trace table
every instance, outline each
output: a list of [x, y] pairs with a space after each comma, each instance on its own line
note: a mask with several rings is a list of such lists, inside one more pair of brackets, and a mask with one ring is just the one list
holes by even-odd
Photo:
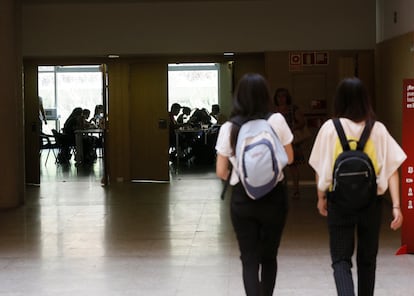
[[76, 146], [75, 157], [76, 165], [82, 164], [84, 162], [83, 147], [83, 136], [88, 135], [97, 135], [98, 137], [102, 137], [104, 132], [104, 129], [80, 129], [74, 131], [75, 135], [75, 142]]
[[204, 137], [204, 143], [207, 144], [207, 129], [193, 128], [178, 128], [180, 129], [175, 129], [176, 151], [176, 162], [177, 170], [175, 171], [178, 171], [180, 157], [182, 153], [180, 143], [180, 135], [191, 134], [198, 134], [202, 133]]

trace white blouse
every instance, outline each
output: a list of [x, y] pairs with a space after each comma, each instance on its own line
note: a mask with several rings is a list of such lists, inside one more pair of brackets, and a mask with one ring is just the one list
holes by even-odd
[[[367, 142], [364, 150], [370, 157], [373, 163], [377, 177], [377, 194], [382, 196], [388, 188], [388, 179], [399, 167], [407, 157], [405, 153], [381, 122], [376, 121], [372, 129], [369, 140]], [[309, 159], [309, 163], [318, 175], [319, 179], [317, 186], [320, 191], [325, 191], [329, 190], [332, 183], [332, 173], [335, 159], [342, 150], [342, 148], [332, 120], [328, 120], [323, 124], [318, 133], [313, 146]], [[364, 122], [357, 123], [345, 118], [340, 118], [340, 120], [348, 139], [358, 140], [365, 126]]]

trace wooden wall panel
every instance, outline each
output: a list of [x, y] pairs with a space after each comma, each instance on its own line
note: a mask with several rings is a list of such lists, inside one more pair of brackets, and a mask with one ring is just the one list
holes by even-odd
[[107, 168], [110, 183], [130, 180], [130, 129], [129, 120], [130, 122], [129, 111], [129, 64], [125, 62], [109, 62], [108, 67], [109, 93], [108, 102], [108, 126], [107, 135], [108, 151], [106, 154], [108, 167]]
[[379, 120], [384, 122], [392, 135], [399, 141], [401, 141], [402, 131], [401, 132], [402, 116], [402, 80], [405, 78], [414, 78], [414, 53], [411, 49], [414, 43], [414, 33], [412, 32], [378, 44], [376, 51], [376, 93], [377, 113]]

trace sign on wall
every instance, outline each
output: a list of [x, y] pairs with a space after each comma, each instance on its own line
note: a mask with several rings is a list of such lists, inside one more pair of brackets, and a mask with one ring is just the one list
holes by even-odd
[[328, 52], [290, 52], [289, 55], [289, 69], [291, 72], [298, 71], [303, 71], [302, 66], [309, 66], [328, 65], [329, 63], [329, 56]]
[[402, 249], [400, 253], [414, 253], [414, 174], [414, 97], [414, 79], [403, 79], [403, 95], [402, 118], [402, 147], [407, 155], [406, 161], [402, 164], [401, 169], [402, 178], [401, 179], [401, 207], [404, 219], [401, 235]]

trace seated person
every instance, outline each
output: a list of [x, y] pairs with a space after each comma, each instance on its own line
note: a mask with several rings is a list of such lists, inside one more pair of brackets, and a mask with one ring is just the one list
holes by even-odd
[[204, 109], [199, 109], [197, 108], [194, 112], [190, 118], [190, 120], [188, 121], [193, 127], [200, 128], [204, 125], [208, 125], [209, 127], [212, 123], [211, 122], [211, 118], [207, 110], [203, 108]]
[[[82, 141], [83, 139], [83, 162], [91, 164], [92, 163], [97, 159], [96, 149], [99, 144], [99, 147], [102, 147], [102, 139], [95, 136], [89, 135], [84, 135]], [[81, 124], [81, 128], [84, 129], [93, 129], [97, 127], [89, 121], [88, 120], [90, 114], [90, 110], [88, 109], [83, 109], [81, 119], [82, 123]]]
[[82, 110], [81, 121], [81, 128], [86, 129], [91, 129], [96, 128], [96, 125], [94, 124], [90, 121], [88, 121], [90, 114], [91, 113], [89, 109], [84, 109]]
[[94, 114], [92, 118], [90, 119], [90, 123], [94, 125], [97, 128], [104, 129], [105, 127], [104, 113], [104, 109], [103, 105], [100, 104], [95, 106]]
[[[71, 157], [70, 151], [70, 147], [76, 146], [76, 140], [75, 131], [81, 129], [85, 129], [85, 124], [84, 110], [79, 107], [75, 107], [72, 112], [64, 124], [63, 131], [63, 138], [59, 161], [63, 163], [69, 161]], [[95, 145], [95, 137], [86, 135], [82, 136], [83, 146], [83, 159], [85, 163], [89, 163], [93, 162], [96, 158]], [[86, 110], [85, 114], [87, 114]]]
[[58, 155], [58, 161], [61, 163], [68, 163], [71, 157], [70, 151], [70, 147], [75, 145], [76, 141], [75, 140], [75, 130], [80, 129], [82, 124], [82, 108], [76, 106], [65, 122], [62, 130], [63, 132], [61, 136], [61, 149]]
[[178, 116], [177, 121], [178, 124], [183, 124], [187, 122], [191, 113], [191, 109], [188, 107], [182, 107], [182, 113]]
[[214, 104], [213, 103], [212, 108], [210, 115], [216, 120], [216, 124], [221, 125], [225, 122], [227, 121], [227, 117], [224, 114], [220, 113], [220, 106], [218, 104]]

